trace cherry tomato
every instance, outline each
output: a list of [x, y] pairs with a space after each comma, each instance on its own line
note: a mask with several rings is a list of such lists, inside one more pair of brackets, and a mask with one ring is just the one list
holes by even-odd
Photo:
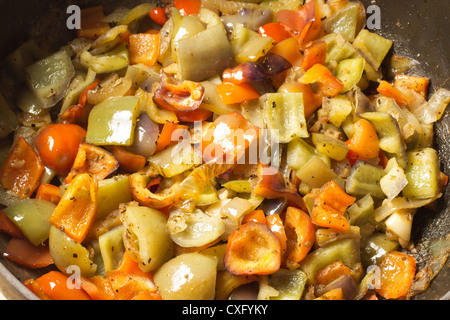
[[61, 124], [60, 123], [47, 125], [38, 135], [35, 141], [35, 145], [42, 161], [46, 166], [54, 170], [59, 174], [64, 175], [70, 171], [78, 151], [78, 148], [81, 142], [86, 136], [86, 131], [80, 126], [73, 124]]
[[167, 20], [164, 9], [160, 7], [158, 7], [149, 12], [149, 15], [152, 20], [160, 25], [164, 25]]

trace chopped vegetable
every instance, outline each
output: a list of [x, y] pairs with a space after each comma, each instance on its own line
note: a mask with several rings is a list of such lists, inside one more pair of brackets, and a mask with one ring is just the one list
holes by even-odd
[[97, 208], [97, 197], [98, 183], [95, 177], [87, 173], [83, 173], [74, 177], [74, 178], [66, 191], [63, 195], [58, 205], [49, 220], [53, 225], [64, 230], [65, 233], [74, 240], [78, 242], [82, 242], [86, 236], [94, 220]]
[[297, 265], [300, 261], [304, 259], [311, 249], [315, 240], [315, 228], [309, 215], [299, 209], [292, 207], [288, 207], [286, 211], [284, 223], [284, 228], [286, 233], [287, 241], [286, 257], [285, 261], [288, 268], [292, 269], [292, 267]]
[[233, 274], [238, 275], [261, 275], [270, 274], [276, 271], [280, 268], [281, 259], [280, 250], [280, 244], [278, 240], [271, 230], [265, 224], [253, 222], [249, 222], [236, 228], [230, 236], [228, 240], [228, 244], [224, 259], [224, 263], [227, 270]]
[[86, 292], [79, 288], [71, 288], [67, 285], [70, 283], [70, 278], [61, 272], [57, 271], [51, 271], [47, 273], [36, 279], [36, 283], [38, 284], [40, 289], [43, 293], [49, 297], [54, 300], [90, 300], [89, 296]]
[[22, 265], [26, 266], [30, 268], [35, 269], [46, 267], [53, 264], [53, 260], [51, 256], [49, 251], [48, 246], [40, 245], [35, 246], [32, 243], [25, 239], [11, 239], [8, 244], [5, 250], [4, 256], [10, 260], [14, 261]]
[[58, 124], [54, 123], [44, 127], [39, 133], [35, 141], [35, 145], [41, 159], [44, 164], [58, 173], [62, 175], [67, 174], [71, 169], [77, 155], [79, 146], [81, 142], [86, 136], [86, 131], [80, 126], [73, 124]]
[[160, 42], [159, 34], [150, 34], [134, 34], [130, 35], [129, 40], [129, 44], [130, 64], [137, 64], [141, 63], [148, 66], [153, 66], [156, 62], [159, 54], [159, 50]]
[[380, 288], [375, 288], [376, 292], [387, 299], [396, 299], [406, 295], [413, 282], [416, 269], [416, 263], [413, 257], [397, 251], [392, 251], [386, 255], [379, 265], [381, 271], [380, 274]]
[[41, 160], [34, 150], [24, 138], [20, 137], [15, 143], [3, 165], [0, 172], [0, 183], [5, 189], [9, 190], [19, 197], [24, 198], [30, 197], [39, 186], [40, 181], [45, 169]]

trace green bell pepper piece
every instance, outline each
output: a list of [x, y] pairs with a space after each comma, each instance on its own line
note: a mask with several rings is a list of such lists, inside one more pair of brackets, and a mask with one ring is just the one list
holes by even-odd
[[341, 34], [344, 39], [351, 42], [355, 39], [356, 34], [359, 23], [358, 18], [359, 16], [360, 4], [351, 2], [332, 14], [324, 20], [324, 28], [327, 33], [336, 33]]
[[316, 284], [316, 276], [317, 272], [334, 262], [340, 261], [350, 268], [356, 268], [357, 264], [360, 263], [360, 249], [359, 240], [357, 241], [353, 239], [341, 239], [332, 242], [309, 253], [300, 263], [299, 269], [307, 274], [307, 284]]
[[378, 70], [381, 64], [392, 46], [392, 41], [381, 36], [366, 29], [362, 29], [356, 37], [353, 42], [353, 46], [367, 61], [375, 70]]
[[124, 226], [122, 225], [117, 227], [116, 227], [99, 236], [99, 244], [100, 250], [104, 265], [105, 271], [106, 273], [110, 271], [114, 270], [118, 268], [123, 257], [125, 250], [123, 240]]
[[306, 284], [307, 278], [306, 274], [303, 271], [295, 269], [294, 270], [284, 269], [280, 269], [267, 277], [269, 285], [278, 291], [278, 296], [274, 296], [269, 299], [273, 300], [299, 300], [301, 298]]
[[194, 35], [185, 37], [177, 41], [176, 46], [174, 46], [175, 54], [177, 58], [174, 62], [178, 63], [180, 80], [204, 81], [217, 74], [221, 74], [225, 69], [231, 67], [234, 63], [234, 56], [224, 28], [223, 24], [216, 24]]
[[129, 178], [127, 175], [119, 175], [112, 178], [99, 181], [97, 196], [97, 219], [101, 218], [107, 215], [118, 208], [121, 203], [129, 203], [132, 199]]
[[398, 247], [399, 243], [396, 241], [388, 239], [384, 233], [378, 232], [374, 232], [368, 239], [364, 247], [361, 251], [361, 258], [362, 264], [366, 267], [378, 264], [384, 257], [388, 252], [396, 250]]
[[436, 197], [439, 193], [440, 189], [440, 168], [439, 159], [436, 150], [432, 148], [422, 148], [424, 149], [415, 150], [407, 152], [407, 165], [405, 171], [405, 173], [408, 183], [404, 188], [402, 192], [404, 197], [409, 198], [423, 199]]
[[93, 55], [87, 50], [83, 52], [80, 56], [80, 62], [85, 68], [90, 69], [99, 74], [114, 72], [121, 70], [125, 68], [129, 65], [129, 52], [126, 44], [125, 43], [106, 53], [98, 55]]
[[363, 75], [365, 63], [365, 59], [361, 58], [356, 58], [354, 59], [346, 59], [339, 62], [337, 69], [337, 77], [343, 82], [344, 86], [341, 92], [344, 93], [348, 92], [354, 86], [358, 84], [361, 79]]
[[66, 51], [61, 50], [48, 57], [38, 61], [25, 68], [26, 77], [29, 87], [35, 95], [43, 108], [50, 108], [59, 102], [63, 97], [67, 88], [69, 87], [71, 80], [75, 74], [75, 70], [70, 57]]
[[140, 114], [140, 109], [139, 98], [134, 96], [127, 96], [123, 97], [117, 97], [108, 99], [95, 106], [91, 111], [89, 115], [86, 139], [87, 142], [96, 145], [117, 145], [130, 146], [134, 141], [134, 132], [137, 119]]
[[4, 210], [4, 212], [20, 229], [31, 243], [35, 245], [39, 245], [48, 239], [51, 223], [48, 221], [56, 207], [56, 205], [49, 201], [36, 199], [24, 199], [20, 201]]
[[399, 125], [397, 121], [391, 114], [383, 112], [368, 112], [360, 114], [359, 116], [371, 122], [375, 129], [379, 138], [379, 147], [386, 152], [391, 155], [395, 155], [400, 166], [405, 168], [406, 164], [406, 146], [402, 138], [401, 131]]
[[385, 175], [383, 168], [369, 163], [361, 160], [358, 160], [354, 165], [351, 170], [346, 182], [346, 192], [351, 195], [357, 197], [363, 197], [368, 194], [369, 194], [373, 197], [381, 199], [385, 198], [385, 195], [380, 186], [380, 182], [381, 178]]
[[339, 140], [327, 135], [319, 133], [312, 133], [312, 140], [318, 151], [334, 160], [340, 161], [345, 159], [349, 150], [343, 141]]
[[271, 131], [271, 135], [273, 135], [275, 131], [278, 131], [278, 139], [280, 143], [288, 143], [297, 137], [304, 138], [308, 137], [309, 135], [304, 114], [303, 93], [267, 93], [260, 98], [264, 107], [264, 111], [267, 128]]
[[299, 169], [295, 175], [304, 183], [311, 188], [319, 188], [329, 181], [334, 180], [339, 186], [344, 187], [344, 181], [329, 167], [326, 164], [323, 160], [318, 157], [312, 157], [310, 161]]
[[292, 169], [297, 170], [301, 168], [305, 165], [314, 157], [318, 157], [324, 161], [329, 168], [331, 165], [331, 160], [327, 156], [322, 154], [315, 148], [309, 144], [302, 138], [296, 138], [289, 142], [287, 148], [287, 162], [288, 166]]
[[346, 210], [349, 216], [349, 224], [354, 225], [361, 226], [367, 223], [369, 223], [373, 225], [377, 224], [374, 217], [374, 201], [371, 195], [369, 193], [357, 201]]

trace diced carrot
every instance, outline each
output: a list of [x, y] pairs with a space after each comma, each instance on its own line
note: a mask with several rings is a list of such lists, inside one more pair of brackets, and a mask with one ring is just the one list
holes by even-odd
[[141, 63], [148, 66], [153, 66], [156, 62], [159, 55], [160, 38], [158, 34], [141, 33], [139, 34], [131, 34], [129, 38], [129, 44], [130, 64], [137, 64]]
[[413, 76], [402, 74], [396, 74], [395, 77], [394, 84], [394, 88], [404, 88], [412, 90], [419, 94], [419, 95], [425, 99], [427, 99], [429, 83], [430, 83], [430, 79], [428, 78], [423, 77]]
[[302, 58], [302, 54], [299, 48], [298, 42], [293, 38], [292, 37], [284, 40], [274, 45], [270, 51], [272, 53], [280, 55], [292, 64], [292, 66], [300, 66]]
[[63, 182], [70, 183], [78, 174], [87, 173], [95, 176], [99, 181], [105, 178], [119, 168], [119, 161], [114, 156], [104, 148], [84, 142], [82, 142], [79, 146], [75, 160], [69, 173]]
[[237, 275], [265, 275], [273, 273], [280, 268], [281, 260], [281, 249], [280, 244], [274, 233], [270, 230], [266, 224], [258, 223], [252, 221], [236, 228], [229, 237], [224, 260], [224, 267], [231, 273]]
[[236, 84], [228, 82], [223, 82], [217, 86], [218, 93], [222, 100], [226, 104], [234, 104], [256, 99], [258, 99], [260, 95], [249, 83]]
[[374, 289], [378, 294], [387, 299], [395, 299], [403, 297], [407, 294], [414, 280], [416, 269], [416, 263], [414, 257], [397, 251], [391, 251], [385, 255], [384, 259], [379, 263], [380, 273], [380, 287]]
[[373, 125], [367, 120], [363, 119], [359, 119], [353, 126], [354, 130], [354, 134], [351, 139], [347, 140], [346, 144], [350, 150], [357, 154], [360, 157], [364, 159], [371, 159], [379, 156], [379, 139], [376, 131]]
[[61, 196], [61, 192], [59, 187], [57, 186], [45, 183], [42, 183], [39, 187], [36, 194], [36, 199], [40, 199], [44, 200], [49, 201], [57, 205], [59, 203]]
[[70, 282], [70, 278], [61, 272], [57, 271], [51, 271], [47, 273], [36, 279], [36, 281], [44, 294], [55, 300], [90, 300], [89, 295], [83, 290], [75, 286], [72, 288], [68, 286], [68, 282]]
[[188, 127], [185, 125], [181, 125], [168, 121], [166, 121], [160, 134], [158, 138], [155, 153], [157, 153], [163, 150], [167, 147], [179, 141], [175, 139], [174, 132], [175, 134], [177, 139], [182, 135], [184, 130], [188, 130]]
[[266, 223], [267, 225], [277, 238], [279, 240], [281, 249], [281, 254], [282, 258], [285, 254], [287, 245], [287, 238], [284, 225], [282, 220], [279, 214], [274, 214], [266, 217]]
[[315, 228], [309, 215], [297, 208], [291, 207], [287, 207], [284, 223], [287, 239], [286, 262], [287, 265], [292, 264], [296, 264], [305, 258], [311, 249], [315, 241]]
[[41, 268], [46, 267], [54, 263], [52, 258], [50, 254], [48, 246], [41, 245], [35, 246], [27, 239], [18, 239], [12, 238], [9, 242], [5, 250], [5, 255], [8, 259], [33, 269]]
[[312, 42], [305, 48], [304, 53], [303, 59], [301, 65], [302, 68], [306, 71], [314, 65], [317, 64], [322, 64], [324, 63], [326, 59], [327, 49], [327, 45], [325, 41], [316, 41]]
[[251, 221], [259, 223], [266, 223], [266, 218], [263, 210], [255, 210], [245, 215], [242, 220], [241, 224], [243, 224], [247, 223]]
[[96, 215], [97, 207], [97, 195], [98, 183], [96, 178], [90, 174], [86, 173], [78, 175], [73, 179], [50, 218], [51, 223], [58, 228], [63, 230], [69, 237], [76, 241], [81, 243], [87, 235]]
[[261, 36], [269, 37], [273, 39], [274, 43], [278, 43], [288, 38], [291, 38], [292, 36], [291, 32], [290, 32], [288, 27], [284, 24], [279, 22], [273, 22], [264, 25], [260, 27], [258, 31]]
[[319, 87], [318, 91], [324, 96], [328, 96], [332, 97], [335, 96], [341, 92], [344, 86], [342, 82], [338, 78], [334, 77], [329, 69], [321, 64], [315, 64], [307, 70], [300, 80], [301, 83], [308, 84], [319, 83]]
[[4, 232], [8, 234], [14, 238], [24, 238], [24, 235], [20, 228], [3, 212], [0, 212], [0, 231]]
[[314, 204], [312, 211], [312, 222], [316, 225], [322, 227], [333, 228], [338, 230], [345, 231], [349, 228], [350, 224], [344, 216], [346, 209], [355, 202], [355, 198], [347, 194], [333, 181], [328, 181], [320, 190], [319, 194], [315, 197]]
[[141, 155], [134, 154], [126, 150], [120, 146], [113, 146], [111, 151], [114, 156], [118, 161], [121, 168], [128, 172], [136, 172], [143, 169], [145, 166], [147, 161], [145, 157]]
[[15, 143], [3, 165], [0, 172], [0, 184], [6, 189], [11, 191], [20, 198], [26, 198], [31, 196], [38, 187], [45, 168], [40, 158], [31, 145], [21, 136]]
[[389, 82], [382, 80], [379, 85], [377, 89], [378, 92], [386, 97], [392, 98], [399, 104], [407, 104], [409, 100], [405, 97], [403, 93], [396, 88], [392, 86]]
[[87, 38], [93, 40], [97, 39], [99, 37], [110, 29], [109, 23], [102, 22], [105, 17], [103, 11], [103, 6], [93, 6], [81, 9], [81, 18], [80, 16], [81, 24], [81, 28], [77, 30], [77, 36]]
[[336, 261], [326, 267], [318, 272], [317, 272], [316, 276], [316, 280], [317, 284], [327, 285], [328, 284], [337, 279], [341, 276], [346, 275], [352, 275], [352, 270], [347, 266], [342, 263], [342, 261]]

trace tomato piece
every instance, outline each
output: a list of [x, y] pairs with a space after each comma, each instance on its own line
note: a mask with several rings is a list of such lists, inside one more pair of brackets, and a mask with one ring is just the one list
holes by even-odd
[[50, 124], [43, 128], [38, 135], [35, 141], [35, 145], [42, 161], [46, 166], [54, 170], [61, 175], [65, 175], [70, 171], [76, 157], [80, 143], [86, 136], [86, 130], [79, 126], [74, 124], [57, 124]]
[[19, 197], [24, 198], [30, 197], [39, 186], [40, 180], [45, 170], [45, 168], [41, 161], [41, 160], [32, 147], [28, 144], [24, 138], [20, 137], [15, 143], [2, 167], [0, 174], [0, 183], [5, 189], [10, 190]]
[[179, 84], [172, 84], [168, 83], [166, 84], [162, 83], [161, 86], [156, 89], [154, 93], [154, 100], [157, 105], [168, 110], [184, 112], [198, 109], [202, 102], [205, 91], [205, 89], [202, 84], [192, 81], [186, 80]]

